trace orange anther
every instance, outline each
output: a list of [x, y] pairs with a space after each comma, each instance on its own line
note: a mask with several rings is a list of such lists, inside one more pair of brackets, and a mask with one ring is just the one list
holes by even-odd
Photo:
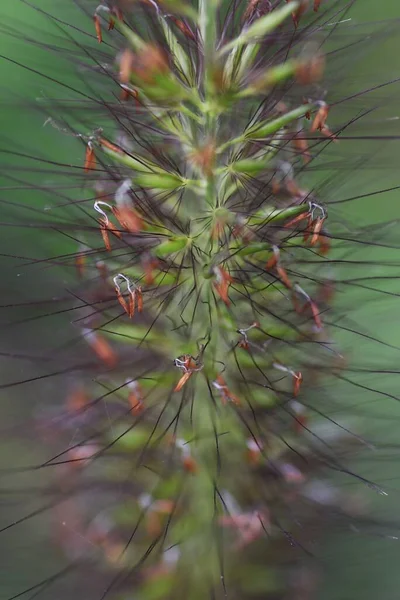
[[102, 35], [100, 19], [98, 15], [96, 13], [93, 17], [95, 27], [96, 35], [98, 42], [101, 43], [102, 41]]
[[[292, 17], [295, 27], [297, 27], [299, 23], [301, 17], [304, 13], [306, 10], [308, 6], [308, 0], [302, 0], [299, 7], [292, 13]], [[291, 0], [286, 0], [287, 4]]]
[[111, 250], [111, 246], [108, 233], [108, 229], [104, 222], [101, 222], [100, 225], [100, 229], [104, 244], [107, 251], [109, 251]]
[[305, 229], [303, 237], [303, 241], [308, 241], [309, 238], [312, 232], [313, 220], [312, 216], [310, 213], [308, 216], [307, 225], [306, 229]]
[[280, 280], [288, 289], [292, 289], [292, 284], [284, 268], [278, 265], [276, 269], [278, 276]]
[[129, 314], [129, 310], [128, 305], [123, 297], [123, 296], [118, 286], [116, 286], [116, 290], [117, 296], [118, 301], [126, 313]]
[[134, 61], [134, 55], [132, 51], [127, 47], [123, 52], [120, 59], [120, 70], [119, 75], [120, 83], [124, 84], [128, 84], [130, 81], [131, 74]]
[[323, 255], [327, 254], [330, 250], [330, 246], [331, 246], [330, 242], [330, 238], [328, 236], [320, 234], [319, 237], [319, 250], [322, 255]]
[[189, 39], [196, 41], [196, 37], [188, 25], [182, 20], [172, 15], [169, 16], [169, 17], [181, 32]]
[[128, 313], [130, 318], [132, 318], [133, 317], [135, 313], [136, 295], [136, 290], [132, 290], [129, 295], [129, 302]]
[[82, 251], [79, 251], [76, 256], [75, 259], [75, 265], [78, 277], [81, 279], [83, 277], [85, 269], [85, 264], [86, 260], [85, 255]]
[[213, 385], [219, 392], [221, 396], [221, 400], [224, 405], [228, 403], [228, 402], [232, 402], [237, 405], [240, 405], [240, 399], [230, 391], [222, 375], [218, 375], [216, 379], [213, 383]]
[[196, 474], [198, 471], [198, 466], [196, 462], [190, 455], [186, 455], [183, 460], [183, 466], [185, 470], [186, 471], [192, 474]]
[[191, 372], [186, 372], [180, 379], [174, 389], [174, 392], [176, 392], [180, 391], [189, 379], [193, 373]]
[[307, 164], [311, 159], [311, 155], [309, 151], [308, 142], [305, 137], [305, 133], [298, 132], [293, 138], [292, 143], [295, 150], [299, 152], [302, 156], [304, 163]]
[[278, 258], [274, 253], [271, 257], [267, 262], [265, 266], [265, 270], [269, 271], [276, 267], [276, 266], [278, 262]]
[[230, 283], [234, 280], [227, 271], [220, 267], [215, 267], [214, 272], [216, 276], [216, 280], [214, 283], [215, 290], [226, 305], [230, 303], [228, 294]]
[[302, 85], [309, 85], [315, 83], [321, 79], [323, 75], [324, 71], [325, 64], [325, 60], [323, 56], [318, 54], [304, 61], [299, 63], [296, 69], [296, 77], [298, 82]]
[[98, 332], [91, 330], [86, 331], [85, 338], [99, 359], [103, 361], [105, 364], [111, 368], [115, 366], [117, 362], [117, 357], [114, 351], [110, 345], [105, 338], [101, 336]]
[[116, 153], [123, 154], [124, 154], [124, 151], [119, 147], [114, 144], [103, 138], [99, 138], [98, 142], [99, 142], [100, 145]]
[[302, 214], [298, 215], [287, 222], [284, 226], [285, 228], [292, 227], [303, 221], [308, 219], [308, 213], [300, 213]]
[[318, 110], [311, 126], [310, 131], [313, 132], [318, 131], [316, 130], [322, 131], [325, 126], [329, 111], [329, 106], [325, 102], [321, 102]]
[[297, 396], [299, 393], [300, 389], [303, 379], [302, 373], [299, 371], [293, 374], [294, 383], [293, 381], [293, 392], [294, 396]]
[[89, 401], [87, 394], [83, 387], [79, 387], [72, 392], [69, 396], [66, 401], [68, 410], [74, 413], [80, 412], [88, 405]]
[[86, 173], [96, 168], [96, 161], [93, 144], [90, 141], [87, 145], [86, 149], [84, 166], [84, 170]]
[[121, 207], [113, 207], [112, 212], [119, 222], [124, 229], [131, 233], [136, 233], [140, 232], [143, 228], [143, 220], [136, 211], [132, 208], [127, 206]]
[[252, 437], [246, 442], [247, 448], [246, 457], [248, 462], [253, 466], [257, 466], [260, 462], [262, 454], [261, 453], [262, 449], [261, 445], [256, 442]]
[[313, 222], [313, 230], [312, 228], [313, 234], [310, 243], [311, 246], [315, 246], [318, 243], [320, 234], [323, 224], [325, 220], [325, 217], [317, 217]]
[[137, 305], [138, 311], [140, 314], [143, 310], [143, 294], [141, 286], [138, 286], [136, 290], [137, 294]]
[[318, 306], [312, 301], [310, 301], [310, 307], [313, 318], [316, 326], [318, 330], [321, 330], [323, 326], [322, 323], [320, 316], [320, 312]]
[[130, 381], [128, 384], [129, 392], [128, 397], [128, 401], [134, 414], [137, 414], [141, 413], [144, 407], [143, 396], [142, 391], [140, 385], [137, 381]]

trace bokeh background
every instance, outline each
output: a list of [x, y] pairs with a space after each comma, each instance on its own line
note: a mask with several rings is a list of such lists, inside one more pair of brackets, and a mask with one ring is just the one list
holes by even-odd
[[[0, 420], [4, 433], [0, 448], [1, 486], [4, 490], [20, 488], [21, 493], [11, 500], [6, 491], [0, 495], [0, 524], [4, 527], [34, 509], [40, 499], [35, 491], [47, 479], [44, 472], [7, 477], [4, 469], [36, 463], [46, 458], [45, 450], [29, 426], [30, 419], [40, 407], [61, 401], [64, 381], [61, 376], [8, 387], [9, 383], [32, 379], [46, 372], [46, 363], [25, 359], [20, 355], [45, 356], [68, 339], [71, 318], [68, 313], [36, 319], [44, 312], [35, 308], [34, 302], [62, 294], [72, 275], [65, 269], [58, 269], [44, 259], [74, 251], [69, 241], [51, 231], [34, 225], [47, 210], [47, 196], [29, 187], [29, 183], [51, 187], [51, 172], [33, 173], [32, 162], [23, 155], [35, 154], [60, 163], [75, 164], [82, 148], [74, 139], [60, 135], [50, 127], [43, 127], [47, 114], [34, 109], [47, 97], [60, 97], [59, 82], [76, 85], [61, 56], [51, 48], [42, 48], [34, 42], [52, 41], [61, 31], [42, 14], [20, 0], [0, 0], [0, 175], [6, 171], [0, 190], [0, 282], [1, 297], [0, 304]], [[387, 536], [400, 536], [400, 531], [390, 522], [398, 520], [400, 456], [389, 449], [386, 456], [365, 455], [354, 465], [364, 475], [385, 485], [388, 496], [383, 497], [367, 490], [368, 500], [377, 515], [389, 522], [388, 528], [376, 536], [361, 536], [350, 530], [331, 534], [318, 552], [325, 572], [325, 581], [320, 596], [321, 600], [398, 600], [400, 587], [400, 542]], [[5, 599], [44, 578], [63, 564], [61, 556], [49, 551], [47, 517], [40, 516], [0, 533], [0, 598]], [[400, 436], [400, 410], [396, 401], [342, 385], [337, 390], [342, 407], [351, 406], [351, 417], [364, 422], [369, 435], [396, 445]], [[370, 143], [371, 168], [344, 174], [337, 193], [337, 199], [400, 184], [400, 144], [394, 140]], [[366, 303], [355, 294], [351, 318], [388, 343], [400, 347], [399, 301], [395, 296], [378, 294]], [[396, 78], [400, 72], [400, 37], [389, 36], [362, 57], [351, 77], [382, 82]], [[400, 218], [400, 191], [395, 191], [344, 205], [340, 210], [356, 223], [373, 223], [393, 220], [391, 238]], [[400, 19], [399, 0], [359, 0], [349, 15], [356, 22], [374, 22], [378, 26], [387, 19]], [[364, 352], [372, 364], [395, 364], [400, 357], [398, 350], [379, 347], [365, 339], [356, 341], [342, 332], [337, 335], [350, 353]], [[33, 0], [35, 6], [56, 15], [61, 20], [81, 26], [71, 0]], [[400, 117], [396, 96], [400, 96], [400, 86], [392, 86], [390, 92], [377, 94], [376, 103], [383, 103], [379, 119]], [[359, 251], [359, 257], [379, 262], [399, 259], [391, 249], [365, 247]], [[371, 373], [369, 384], [395, 394], [398, 387], [396, 376], [375, 374]], [[393, 270], [371, 267], [371, 274], [391, 276], [381, 289], [394, 294], [400, 293], [400, 286]], [[19, 209], [26, 219], [27, 211], [32, 210], [32, 227], [22, 227], [18, 219]], [[392, 129], [385, 127], [385, 134], [400, 132], [394, 119]], [[368, 142], [354, 141], [362, 155]], [[354, 481], [340, 480], [340, 485], [358, 487]], [[348, 417], [344, 408], [335, 413], [335, 418]], [[352, 83], [344, 73], [344, 82]]]

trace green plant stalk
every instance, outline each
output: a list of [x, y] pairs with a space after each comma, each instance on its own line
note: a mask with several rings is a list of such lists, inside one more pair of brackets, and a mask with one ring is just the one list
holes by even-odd
[[[121, 393], [110, 395], [115, 405], [131, 403], [116, 431], [128, 429], [115, 446], [136, 464], [135, 491], [129, 499], [145, 523], [133, 543], [118, 554], [123, 569], [154, 544], [155, 552], [148, 560], [159, 574], [139, 568], [138, 597], [145, 600], [178, 597], [203, 600], [214, 589], [217, 597], [225, 597], [225, 575], [231, 578], [235, 598], [253, 598], [252, 544], [260, 544], [259, 557], [279, 546], [280, 524], [300, 488], [286, 474], [288, 447], [306, 453], [302, 439], [293, 429], [295, 407], [300, 403], [309, 380], [319, 377], [320, 354], [328, 362], [337, 358], [324, 324], [324, 313], [330, 305], [317, 302], [319, 278], [307, 276], [323, 267], [328, 243], [326, 208], [303, 183], [303, 167], [310, 160], [307, 139], [310, 134], [329, 140], [323, 103], [316, 91], [320, 76], [314, 57], [272, 55], [259, 61], [260, 49], [272, 45], [283, 27], [283, 40], [292, 36], [292, 14], [301, 7], [299, 2], [290, 2], [237, 23], [231, 40], [220, 39], [217, 25], [220, 6], [216, 0], [200, 0], [198, 10], [180, 4], [172, 16], [157, 10], [158, 37], [153, 39], [146, 27], [136, 27], [129, 5], [126, 18], [109, 2], [123, 56], [131, 60], [127, 74], [121, 67], [120, 82], [110, 81], [114, 98], [114, 86], [122, 83], [128, 92], [114, 122], [104, 133], [76, 134], [88, 144], [84, 172], [90, 183], [103, 185], [94, 207], [90, 233], [108, 271], [102, 275], [102, 309], [96, 296], [87, 306], [95, 305], [94, 316], [84, 314], [83, 336], [107, 371], [101, 372], [100, 383]], [[154, 503], [173, 501], [178, 505], [155, 535], [146, 520]], [[106, 536], [101, 549], [106, 566], [112, 564], [114, 538]], [[108, 342], [131, 353], [128, 364], [121, 367]], [[283, 585], [260, 577], [263, 594], [282, 592]], [[171, 562], [166, 561], [167, 546], [184, 548]], [[316, 260], [303, 268], [297, 261], [301, 251]], [[124, 149], [117, 141], [122, 128], [132, 148]], [[105, 454], [113, 440], [113, 433], [104, 435]], [[134, 517], [116, 511], [116, 523]], [[88, 270], [88, 286], [97, 268], [92, 263]], [[106, 472], [106, 481], [123, 475]], [[136, 92], [137, 106], [128, 94]], [[276, 102], [282, 91], [285, 103]], [[286, 100], [285, 85], [292, 91]]]

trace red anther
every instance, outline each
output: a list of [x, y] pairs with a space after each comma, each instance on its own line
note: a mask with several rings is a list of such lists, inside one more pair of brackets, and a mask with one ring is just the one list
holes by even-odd
[[303, 213], [300, 214], [293, 218], [284, 225], [285, 228], [290, 227], [294, 227], [292, 226], [296, 225], [302, 221], [307, 220], [308, 218], [308, 213], [303, 212]]
[[318, 217], [313, 221], [312, 230], [313, 234], [310, 243], [311, 246], [315, 246], [318, 243], [320, 234], [323, 224], [325, 220], [325, 217]]
[[158, 500], [153, 504], [147, 512], [146, 517], [146, 525], [147, 533], [153, 538], [158, 536], [162, 531], [162, 517], [165, 516], [171, 515], [175, 507], [175, 502], [168, 500]]
[[216, 291], [220, 297], [227, 306], [230, 304], [228, 293], [230, 284], [233, 280], [229, 273], [221, 267], [217, 267], [214, 269], [216, 277], [216, 281], [214, 282], [214, 286]]
[[98, 141], [100, 145], [116, 153], [120, 154], [124, 154], [124, 151], [119, 147], [114, 144], [103, 138], [100, 138]]
[[219, 240], [223, 237], [224, 227], [225, 223], [222, 222], [218, 220], [213, 226], [212, 229], [211, 234], [211, 238], [214, 240]]
[[140, 385], [137, 381], [132, 381], [128, 383], [129, 392], [128, 397], [128, 401], [134, 414], [138, 414], [141, 413], [144, 407], [143, 396], [142, 391]]
[[111, 368], [116, 366], [117, 361], [117, 356], [112, 348], [105, 338], [101, 336], [98, 332], [91, 330], [85, 337], [85, 338], [99, 359], [103, 361], [107, 366]]
[[318, 330], [321, 330], [323, 327], [322, 322], [320, 316], [320, 312], [318, 307], [315, 302], [314, 303], [311, 299], [310, 303], [310, 307], [315, 324]]
[[177, 27], [187, 38], [193, 40], [191, 41], [196, 41], [196, 37], [195, 35], [187, 24], [182, 20], [172, 15], [168, 16]]
[[222, 375], [218, 375], [215, 382], [213, 382], [214, 387], [218, 390], [221, 396], [221, 400], [224, 405], [228, 402], [232, 402], [237, 405], [240, 405], [240, 399], [230, 391]]
[[337, 143], [338, 141], [337, 136], [333, 133], [330, 130], [327, 126], [323, 126], [320, 131], [324, 136], [329, 138], [333, 141]]
[[141, 81], [147, 84], [155, 84], [156, 80], [159, 76], [166, 76], [170, 71], [168, 56], [164, 48], [152, 43], [146, 43], [135, 56], [135, 61], [134, 68], [135, 76], [141, 79]]
[[118, 20], [123, 21], [124, 17], [123, 16], [122, 10], [119, 8], [114, 8], [114, 13]]
[[309, 238], [312, 232], [313, 223], [313, 219], [311, 214], [308, 215], [307, 226], [304, 232], [303, 239], [304, 242], [308, 241]]
[[190, 455], [186, 455], [183, 459], [183, 466], [184, 468], [188, 473], [195, 474], [198, 472], [198, 466], [196, 462]]
[[109, 18], [108, 29], [109, 31], [114, 29], [115, 25], [115, 19], [112, 17]]
[[159, 264], [158, 260], [154, 258], [149, 258], [148, 256], [144, 256], [142, 260], [143, 267], [145, 275], [145, 281], [146, 285], [151, 286], [154, 282], [155, 280], [154, 271], [159, 265]]
[[102, 35], [101, 24], [99, 16], [96, 13], [93, 17], [95, 27], [96, 35], [98, 42], [101, 43], [102, 41]]
[[[299, 7], [298, 6], [297, 10], [292, 13], [292, 17], [295, 27], [297, 27], [299, 23], [301, 17], [304, 13], [306, 10], [308, 6], [308, 0], [302, 0]], [[288, 3], [292, 0], [286, 0], [287, 4]]]
[[238, 347], [243, 348], [241, 349], [249, 350], [249, 345], [247, 341], [248, 340], [243, 339], [238, 343]]
[[87, 144], [85, 156], [84, 170], [86, 173], [92, 170], [96, 167], [96, 161], [93, 144], [90, 142]]
[[100, 450], [99, 446], [93, 443], [86, 443], [79, 446], [72, 448], [67, 452], [67, 456], [73, 468], [79, 468], [81, 469], [88, 465]]
[[279, 194], [281, 189], [280, 183], [278, 182], [276, 178], [273, 178], [271, 183], [272, 193], [275, 196]]
[[293, 374], [293, 393], [295, 397], [298, 396], [303, 379], [302, 373], [299, 371]]
[[297, 198], [297, 197], [301, 196], [303, 192], [302, 191], [298, 186], [294, 179], [286, 179], [285, 182], [286, 191], [293, 197]]
[[174, 389], [174, 392], [176, 392], [180, 391], [187, 382], [193, 373], [193, 372], [190, 371], [183, 374], [183, 375], [178, 382]]
[[155, 504], [155, 509], [159, 514], [170, 515], [174, 511], [175, 507], [175, 502], [171, 500], [158, 500]]
[[292, 284], [284, 268], [278, 265], [276, 269], [277, 273], [278, 276], [280, 280], [288, 289], [292, 289]]
[[82, 252], [78, 252], [75, 258], [75, 265], [78, 277], [81, 279], [84, 276], [86, 258], [84, 253]]
[[294, 309], [295, 309], [296, 313], [301, 314], [303, 311], [304, 310], [302, 305], [299, 303], [295, 292], [292, 296], [292, 301]]
[[321, 2], [321, 0], [314, 0], [314, 4], [313, 8], [314, 12], [317, 12], [319, 9]]
[[121, 233], [114, 225], [111, 221], [108, 221], [107, 226], [107, 228], [109, 231], [120, 239], [122, 238], [122, 234]]
[[274, 251], [274, 253], [267, 262], [265, 266], [265, 270], [268, 271], [270, 271], [275, 268], [278, 263], [278, 257], [276, 253]]
[[124, 84], [128, 84], [130, 81], [131, 74], [134, 61], [134, 55], [132, 51], [127, 47], [122, 54], [120, 60], [120, 71], [119, 75], [120, 83]]
[[141, 286], [138, 286], [136, 290], [137, 294], [137, 305], [138, 311], [140, 314], [143, 310], [143, 294]]
[[146, 529], [147, 533], [152, 539], [158, 537], [162, 532], [162, 522], [160, 514], [157, 511], [149, 510], [146, 516]]
[[329, 304], [332, 302], [335, 292], [335, 287], [333, 281], [325, 281], [320, 284], [317, 297], [318, 302], [325, 304]]
[[295, 433], [299, 434], [303, 432], [308, 423], [308, 419], [306, 415], [297, 415], [294, 422], [294, 429]]
[[136, 297], [136, 291], [134, 290], [130, 292], [129, 296], [129, 300], [128, 313], [130, 318], [132, 318], [133, 317], [135, 313]]
[[324, 72], [325, 60], [323, 56], [316, 54], [316, 55], [298, 64], [295, 75], [298, 82], [302, 85], [308, 85], [313, 84], [321, 80]]
[[135, 101], [137, 106], [140, 106], [139, 98], [139, 94], [137, 90], [131, 88], [125, 87], [121, 87], [121, 92], [120, 99], [125, 102], [129, 100], [132, 97]]
[[123, 103], [124, 102], [128, 101], [131, 95], [129, 89], [125, 88], [121, 88], [120, 99]]
[[257, 10], [260, 0], [249, 0], [246, 9], [243, 14], [242, 19], [243, 23], [247, 21], [252, 18], [255, 14]]
[[224, 515], [219, 518], [219, 522], [222, 526], [231, 527], [237, 530], [238, 538], [234, 548], [239, 551], [241, 550], [264, 534], [265, 531], [270, 529], [271, 524], [268, 512], [264, 508], [263, 512], [255, 511], [249, 513], [245, 513], [229, 515]]
[[117, 296], [118, 301], [126, 313], [130, 316], [129, 311], [128, 305], [123, 296], [119, 288], [119, 287], [116, 286], [115, 288]]
[[282, 476], [287, 483], [292, 484], [300, 484], [304, 482], [305, 478], [303, 474], [298, 468], [293, 465], [289, 463], [282, 463], [279, 468]]
[[321, 131], [326, 127], [326, 121], [328, 116], [329, 110], [329, 106], [325, 102], [321, 102], [320, 106], [317, 112], [310, 129], [311, 132], [314, 132], [318, 130]]
[[319, 234], [319, 251], [322, 255], [326, 255], [330, 250], [331, 245], [329, 237], [323, 234]]
[[307, 164], [311, 159], [311, 155], [309, 151], [308, 142], [305, 137], [305, 133], [299, 132], [292, 138], [292, 144], [295, 150], [299, 152], [302, 156], [304, 163]]
[[113, 207], [112, 211], [114, 215], [125, 230], [131, 233], [136, 233], [140, 232], [143, 228], [143, 220], [136, 211], [132, 208], [126, 206], [122, 207]]
[[214, 284], [215, 288], [215, 289], [222, 300], [227, 306], [231, 303], [230, 302], [228, 294], [229, 282], [226, 281], [222, 281], [224, 282]]
[[257, 444], [257, 442], [251, 437], [246, 443], [247, 446], [246, 457], [248, 463], [253, 466], [257, 466], [260, 462], [262, 455], [261, 453], [262, 449], [261, 445]]
[[87, 396], [86, 392], [83, 387], [79, 387], [79, 388], [73, 391], [68, 397], [66, 402], [68, 410], [73, 413], [77, 413], [82, 411], [86, 407], [89, 402], [88, 396]]
[[[305, 116], [306, 119], [309, 120], [311, 119], [311, 109], [307, 111], [304, 116]], [[306, 98], [303, 97], [303, 104], [306, 105], [310, 104], [311, 101]]]
[[108, 233], [108, 229], [105, 223], [101, 221], [100, 225], [100, 229], [104, 244], [107, 251], [109, 251], [111, 250], [111, 246]]

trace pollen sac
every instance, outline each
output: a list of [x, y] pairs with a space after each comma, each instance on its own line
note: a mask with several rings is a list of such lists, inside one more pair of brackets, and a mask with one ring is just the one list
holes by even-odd
[[316, 54], [316, 55], [306, 60], [301, 61], [297, 66], [295, 72], [296, 77], [298, 82], [302, 85], [308, 85], [319, 82], [322, 78], [325, 68], [325, 60], [323, 56]]

